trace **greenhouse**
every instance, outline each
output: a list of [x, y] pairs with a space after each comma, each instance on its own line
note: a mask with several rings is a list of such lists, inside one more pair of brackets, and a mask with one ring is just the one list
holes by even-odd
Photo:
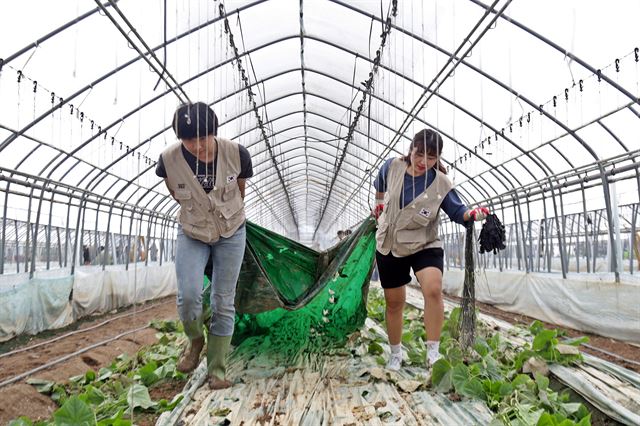
[[434, 425], [640, 425], [640, 63], [640, 1], [367, 0], [107, 0], [56, 2], [30, 0], [0, 5], [0, 395], [0, 423], [13, 425]]

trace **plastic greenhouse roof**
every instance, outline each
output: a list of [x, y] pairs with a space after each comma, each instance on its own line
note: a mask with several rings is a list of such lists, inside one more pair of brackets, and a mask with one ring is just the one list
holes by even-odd
[[[435, 1], [343, 1], [335, 0], [183, 1], [179, 0], [50, 2], [33, 0], [0, 5], [0, 152], [0, 175], [14, 190], [8, 192], [9, 214], [16, 216], [26, 209], [32, 188], [55, 187], [62, 205], [73, 193], [98, 205], [117, 200], [117, 208], [173, 215], [178, 207], [155, 172], [155, 162], [166, 146], [177, 141], [168, 123], [176, 105], [186, 101], [208, 101], [221, 119], [219, 134], [247, 146], [252, 156], [255, 175], [249, 182], [246, 201], [248, 219], [262, 225], [308, 242], [354, 225], [368, 214], [373, 199], [371, 182], [384, 159], [404, 154], [414, 133], [425, 126], [438, 130], [445, 139], [443, 159], [460, 195], [468, 204], [481, 203], [505, 207], [547, 190], [570, 193], [580, 189], [579, 177], [601, 179], [604, 170], [613, 165], [632, 178], [640, 145], [638, 32], [639, 1], [549, 0], [532, 2], [461, 0]], [[618, 195], [637, 200], [637, 185], [630, 179], [620, 179]], [[62, 209], [51, 213], [60, 219], [66, 214]]]

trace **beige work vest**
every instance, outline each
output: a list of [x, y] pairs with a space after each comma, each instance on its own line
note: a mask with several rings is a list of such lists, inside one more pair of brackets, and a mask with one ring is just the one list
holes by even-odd
[[214, 189], [207, 194], [202, 187], [183, 155], [180, 142], [170, 146], [162, 154], [163, 161], [167, 174], [167, 182], [180, 206], [177, 216], [177, 220], [182, 226], [184, 234], [190, 237], [206, 243], [213, 243], [221, 237], [227, 238], [233, 235], [245, 222], [244, 204], [237, 181], [241, 168], [239, 149], [238, 145], [231, 141], [216, 136], [217, 148], [217, 160], [214, 184]]
[[387, 190], [384, 197], [384, 209], [378, 220], [378, 227], [376, 235], [377, 245], [377, 250], [384, 255], [391, 253], [397, 257], [404, 257], [428, 248], [441, 248], [442, 244], [438, 235], [440, 205], [452, 187], [451, 182], [447, 176], [436, 169], [436, 176], [431, 184], [409, 204], [400, 209], [400, 199], [402, 193], [407, 164], [402, 158], [393, 159], [388, 171], [387, 182]]

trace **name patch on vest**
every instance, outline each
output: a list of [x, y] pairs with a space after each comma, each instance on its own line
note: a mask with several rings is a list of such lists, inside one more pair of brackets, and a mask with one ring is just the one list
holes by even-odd
[[419, 215], [423, 216], [424, 217], [429, 218], [431, 215], [431, 211], [425, 208], [423, 208], [419, 211]]
[[186, 185], [184, 184], [178, 184], [177, 187], [178, 185], [178, 189], [185, 189]]
[[232, 182], [236, 181], [236, 176], [234, 175], [229, 175], [228, 177], [227, 175], [226, 182], [227, 184]]

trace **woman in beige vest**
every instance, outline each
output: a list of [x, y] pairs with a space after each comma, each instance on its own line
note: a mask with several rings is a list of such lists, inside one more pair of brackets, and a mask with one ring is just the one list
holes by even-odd
[[424, 129], [417, 133], [414, 137], [407, 156], [388, 160], [383, 164], [375, 181], [376, 203], [374, 214], [378, 219], [376, 260], [386, 304], [386, 324], [392, 353], [386, 368], [397, 371], [402, 365], [401, 341], [403, 318], [403, 310], [406, 298], [405, 285], [411, 282], [410, 270], [412, 269], [421, 286], [424, 298], [424, 320], [427, 337], [427, 367], [439, 360], [439, 340], [444, 317], [444, 307], [442, 293], [443, 260], [444, 252], [438, 235], [439, 213], [441, 209], [455, 222], [463, 225], [472, 220], [479, 221], [484, 219], [490, 211], [484, 207], [469, 209], [461, 201], [446, 174], [446, 170], [440, 161], [443, 144], [442, 137], [434, 130]]
[[244, 203], [245, 180], [253, 175], [250, 155], [246, 148], [217, 135], [218, 119], [207, 103], [198, 102], [179, 106], [174, 115], [173, 127], [177, 137], [180, 141], [168, 147], [160, 156], [156, 171], [157, 175], [164, 178], [170, 193], [181, 206], [177, 218], [178, 225], [176, 257], [175, 261], [178, 291], [177, 298], [178, 313], [190, 342], [189, 348], [184, 352], [177, 366], [178, 371], [187, 373], [195, 369], [205, 342], [203, 330], [204, 313], [202, 308], [203, 276], [207, 261], [211, 257], [213, 269], [211, 280], [211, 307], [212, 313], [207, 335], [207, 362], [210, 387], [215, 390], [233, 385], [226, 377], [226, 356], [234, 329], [235, 312], [234, 303], [236, 287], [245, 250], [246, 238]]

